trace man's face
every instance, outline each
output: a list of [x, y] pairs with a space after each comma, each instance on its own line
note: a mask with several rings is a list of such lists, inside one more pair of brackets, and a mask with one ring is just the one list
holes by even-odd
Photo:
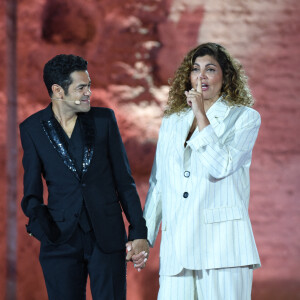
[[63, 93], [63, 100], [67, 100], [63, 103], [68, 106], [68, 109], [70, 109], [77, 113], [80, 112], [88, 112], [90, 109], [91, 84], [91, 80], [87, 71], [75, 71], [70, 74], [70, 76], [72, 79], [72, 84], [69, 86], [67, 94]]

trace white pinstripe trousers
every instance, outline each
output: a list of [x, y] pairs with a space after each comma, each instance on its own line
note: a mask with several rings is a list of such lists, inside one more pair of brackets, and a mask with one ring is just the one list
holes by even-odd
[[200, 270], [191, 270], [183, 269], [178, 275], [172, 276], [160, 276], [159, 283], [160, 283], [160, 287], [158, 295], [158, 300], [251, 300], [251, 295], [253, 272], [252, 266], [247, 266], [243, 267], [225, 268], [220, 269]]

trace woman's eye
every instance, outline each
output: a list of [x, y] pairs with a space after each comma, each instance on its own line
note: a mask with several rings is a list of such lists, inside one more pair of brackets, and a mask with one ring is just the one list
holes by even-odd
[[198, 68], [192, 68], [192, 72], [199, 72], [201, 70]]
[[215, 72], [215, 69], [211, 68], [207, 69], [208, 72]]

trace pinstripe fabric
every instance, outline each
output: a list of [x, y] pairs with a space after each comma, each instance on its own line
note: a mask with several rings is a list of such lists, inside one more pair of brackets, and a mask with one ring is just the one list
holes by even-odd
[[252, 286], [253, 270], [247, 266], [248, 267], [240, 267], [220, 269], [204, 270], [205, 271], [197, 270], [189, 270], [183, 269], [178, 275], [172, 276], [160, 276], [160, 287], [158, 295], [158, 300], [251, 300], [251, 290]]
[[[260, 262], [252, 231], [248, 210], [250, 192], [249, 181], [249, 170], [253, 148], [258, 132], [260, 124], [260, 116], [255, 110], [242, 106], [229, 107], [220, 98], [206, 113], [211, 124], [200, 132], [197, 128], [184, 149], [184, 143], [194, 117], [192, 109], [179, 115], [175, 114], [163, 119], [160, 131], [155, 158], [150, 178], [150, 185], [145, 205], [144, 214], [148, 229], [148, 238], [150, 245], [154, 244], [161, 223], [162, 236], [160, 251], [160, 275], [176, 275], [184, 269], [197, 270], [253, 265], [259, 268]], [[185, 171], [190, 172], [188, 177], [183, 176]]]

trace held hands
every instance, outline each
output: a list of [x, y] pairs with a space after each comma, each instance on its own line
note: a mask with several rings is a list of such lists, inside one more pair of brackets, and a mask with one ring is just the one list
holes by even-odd
[[126, 261], [130, 261], [130, 260], [134, 263], [134, 267], [140, 272], [146, 265], [146, 262], [148, 258], [149, 252], [149, 248], [148, 241], [145, 239], [137, 239], [133, 241], [129, 241], [126, 245], [127, 251]]

